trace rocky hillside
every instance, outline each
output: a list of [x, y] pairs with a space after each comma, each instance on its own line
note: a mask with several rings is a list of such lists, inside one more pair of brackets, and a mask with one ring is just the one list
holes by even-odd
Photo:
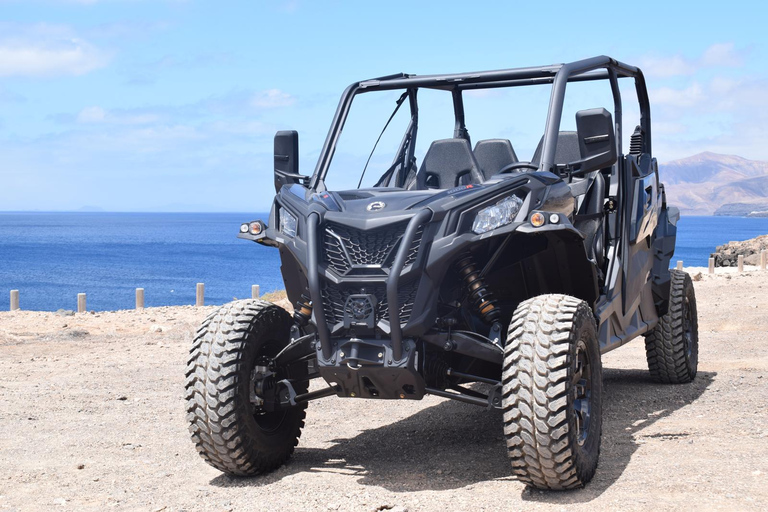
[[757, 215], [764, 211], [768, 211], [768, 162], [748, 160], [738, 156], [726, 155], [705, 152], [694, 156], [660, 165], [661, 178], [666, 187], [668, 203], [679, 207], [684, 214], [693, 215], [733, 215], [744, 216], [752, 214]]

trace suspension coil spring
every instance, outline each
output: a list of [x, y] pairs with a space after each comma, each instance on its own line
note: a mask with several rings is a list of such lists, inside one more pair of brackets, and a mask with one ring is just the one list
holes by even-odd
[[496, 300], [493, 299], [493, 294], [488, 289], [484, 279], [480, 275], [473, 258], [471, 254], [468, 253], [459, 258], [456, 264], [456, 268], [467, 289], [472, 306], [486, 323], [492, 323], [498, 320], [501, 316], [501, 312], [496, 306]]
[[425, 379], [429, 384], [441, 389], [443, 389], [448, 386], [449, 382], [448, 376], [449, 364], [441, 357], [432, 354], [428, 354], [424, 361], [424, 375]]
[[310, 321], [312, 312], [313, 304], [309, 297], [305, 294], [302, 294], [300, 300], [296, 302], [296, 307], [294, 311], [294, 319], [299, 325], [304, 326]]

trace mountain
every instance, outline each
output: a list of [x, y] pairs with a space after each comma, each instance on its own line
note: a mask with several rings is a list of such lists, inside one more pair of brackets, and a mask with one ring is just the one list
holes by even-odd
[[665, 184], [668, 203], [678, 207], [685, 215], [735, 215], [744, 216], [754, 212], [768, 211], [768, 162], [750, 160], [737, 156], [705, 152], [690, 157], [659, 165], [661, 181]]

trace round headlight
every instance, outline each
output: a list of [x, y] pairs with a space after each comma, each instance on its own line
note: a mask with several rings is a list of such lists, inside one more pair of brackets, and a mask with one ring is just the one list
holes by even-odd
[[255, 221], [250, 223], [250, 233], [253, 235], [258, 235], [262, 232], [263, 228], [263, 227], [262, 223], [258, 221]]
[[530, 220], [531, 224], [535, 227], [540, 227], [545, 224], [545, 216], [540, 212], [536, 212], [531, 215]]

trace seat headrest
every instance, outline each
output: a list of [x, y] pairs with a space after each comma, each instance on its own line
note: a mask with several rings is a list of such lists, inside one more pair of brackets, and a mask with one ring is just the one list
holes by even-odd
[[488, 179], [510, 164], [518, 162], [517, 156], [510, 141], [506, 139], [489, 139], [476, 142], [474, 153], [485, 179]]
[[[573, 131], [560, 131], [558, 136], [554, 165], [564, 165], [581, 159], [581, 155], [579, 143], [579, 138], [577, 132]], [[540, 164], [541, 158], [541, 154], [544, 137], [542, 136], [531, 160], [532, 164], [536, 165]]]
[[467, 183], [481, 183], [483, 179], [479, 165], [472, 152], [468, 141], [464, 139], [453, 138], [433, 141], [425, 156], [421, 168], [417, 175], [417, 189], [424, 189], [433, 188], [446, 189], [451, 188], [459, 185], [461, 180]]

